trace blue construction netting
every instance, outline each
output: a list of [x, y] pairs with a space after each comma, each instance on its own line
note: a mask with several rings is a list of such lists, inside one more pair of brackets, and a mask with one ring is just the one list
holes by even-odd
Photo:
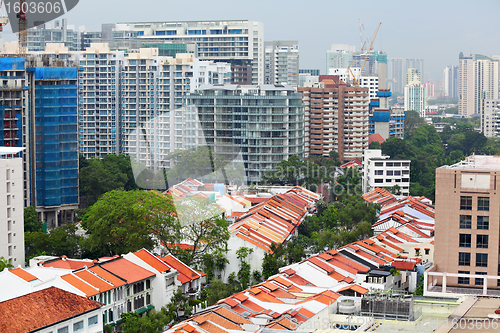
[[36, 68], [28, 68], [28, 71], [34, 72], [35, 80], [48, 80], [71, 79], [77, 79], [77, 67], [38, 67]]
[[0, 57], [0, 71], [17, 70], [24, 70], [25, 68], [25, 58], [19, 57], [14, 58], [12, 57]]
[[376, 111], [369, 117], [370, 119], [371, 120], [377, 122], [389, 122], [390, 118], [390, 111]]
[[377, 91], [377, 97], [390, 97], [392, 96], [392, 92], [388, 91]]
[[[77, 136], [77, 84], [63, 85], [41, 85], [35, 84], [35, 91], [36, 174], [36, 206], [54, 206], [78, 203], [78, 165]], [[51, 80], [53, 73], [47, 76], [43, 73], [46, 80]]]

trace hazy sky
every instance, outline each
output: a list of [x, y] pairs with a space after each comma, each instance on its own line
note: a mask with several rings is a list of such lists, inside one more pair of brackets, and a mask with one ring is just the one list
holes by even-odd
[[[350, 44], [360, 48], [359, 19], [365, 28], [363, 39], [372, 37], [378, 23], [383, 22], [373, 47], [387, 53], [389, 58], [423, 58], [425, 62], [425, 71], [430, 73], [432, 79], [441, 80], [445, 65], [457, 65], [459, 52], [490, 55], [500, 54], [500, 1], [496, 0], [411, 1], [401, 0], [388, 1], [380, 0], [338, 1], [334, 0], [111, 0], [80, 0], [79, 4], [70, 12], [64, 16], [70, 25], [87, 25], [90, 30], [100, 30], [102, 23], [145, 21], [208, 20], [226, 20], [235, 19], [260, 21], [264, 23], [265, 40], [298, 40], [300, 51], [300, 68], [320, 69], [324, 73], [326, 65], [326, 52], [332, 44]], [[4, 36], [7, 41], [13, 38], [6, 32]]]

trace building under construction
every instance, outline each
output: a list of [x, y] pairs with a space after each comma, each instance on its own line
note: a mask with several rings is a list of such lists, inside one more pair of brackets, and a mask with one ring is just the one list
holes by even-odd
[[0, 145], [11, 147], [24, 147], [23, 159], [24, 167], [24, 206], [34, 206], [39, 213], [41, 220], [51, 228], [58, 226], [60, 218], [69, 218], [74, 209], [78, 208], [78, 151], [77, 128], [77, 68], [67, 61], [60, 61], [44, 56], [13, 57], [5, 56], [0, 58], [0, 114], [4, 121], [0, 135]]

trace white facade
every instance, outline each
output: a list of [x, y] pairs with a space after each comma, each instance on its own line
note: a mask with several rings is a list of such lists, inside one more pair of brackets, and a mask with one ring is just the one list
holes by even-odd
[[487, 137], [495, 137], [500, 136], [500, 99], [482, 99], [481, 124], [481, 132]]
[[331, 49], [327, 51], [326, 72], [328, 73], [330, 68], [348, 68], [351, 64], [353, 59], [353, 55], [355, 52], [355, 46], [351, 46], [347, 44], [332, 44]]
[[358, 78], [359, 84], [359, 86], [369, 88], [369, 97], [370, 99], [375, 98], [377, 98], [377, 93], [379, 89], [379, 78], [376, 76], [362, 76]]
[[199, 59], [229, 62], [234, 66], [245, 66], [249, 65], [252, 69], [252, 84], [264, 84], [264, 23], [246, 20], [228, 20], [226, 21], [198, 21], [164, 22], [120, 23], [114, 27], [113, 31], [133, 31], [137, 33], [137, 38], [142, 39], [163, 41], [167, 40], [173, 43], [197, 43], [196, 55]]
[[37, 330], [37, 333], [70, 332], [93, 333], [102, 333], [104, 325], [103, 326], [102, 308], [99, 308], [83, 314], [79, 316], [72, 317], [66, 320], [56, 323], [55, 324], [39, 330]]
[[25, 259], [24, 242], [24, 224], [23, 209], [24, 205], [23, 198], [23, 157], [18, 157], [23, 148], [0, 147], [0, 257], [4, 257], [8, 262], [14, 266], [24, 266]]
[[363, 181], [362, 188], [364, 194], [378, 187], [387, 189], [399, 185], [401, 196], [409, 196], [410, 178], [410, 160], [402, 160], [390, 159], [390, 156], [382, 155], [382, 151], [377, 149], [375, 150], [365, 150], [363, 161]]
[[272, 41], [270, 42], [265, 42], [265, 73], [264, 84], [288, 84], [294, 86], [299, 86], [299, 50], [298, 41]]
[[425, 87], [419, 84], [417, 85], [406, 85], [404, 89], [404, 105], [405, 111], [413, 110], [418, 112], [421, 117], [425, 117], [426, 102], [425, 95]]

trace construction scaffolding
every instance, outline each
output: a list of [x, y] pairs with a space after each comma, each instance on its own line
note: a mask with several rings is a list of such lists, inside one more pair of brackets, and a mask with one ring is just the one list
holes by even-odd
[[27, 70], [33, 72], [35, 85], [35, 107], [34, 111], [36, 152], [36, 207], [49, 207], [69, 205], [78, 205], [78, 149], [77, 126], [77, 69], [73, 67], [45, 67], [43, 68], [31, 68]]

